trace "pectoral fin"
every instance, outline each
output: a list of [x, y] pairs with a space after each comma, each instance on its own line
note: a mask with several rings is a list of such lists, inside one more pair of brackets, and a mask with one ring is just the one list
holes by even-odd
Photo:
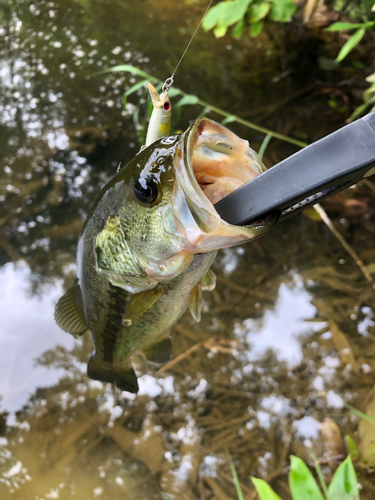
[[201, 318], [202, 302], [202, 288], [201, 283], [198, 283], [191, 293], [189, 305], [189, 309], [194, 319], [198, 322], [200, 322]]
[[154, 344], [145, 349], [143, 353], [147, 360], [153, 363], [162, 364], [166, 363], [170, 361], [172, 357], [172, 344], [170, 338], [166, 338], [161, 341]]
[[68, 289], [66, 293], [61, 297], [55, 307], [54, 317], [57, 324], [61, 329], [77, 338], [83, 334], [89, 329], [84, 313], [83, 303], [81, 291], [78, 279], [76, 279], [74, 285]]
[[94, 352], [90, 357], [87, 368], [87, 374], [91, 379], [105, 382], [114, 383], [116, 387], [123, 391], [127, 391], [133, 393], [137, 393], [139, 389], [137, 378], [133, 368], [126, 365], [124, 367], [120, 366], [115, 366], [109, 363], [100, 360]]
[[215, 288], [216, 284], [216, 276], [214, 272], [210, 269], [209, 269], [204, 276], [201, 282], [202, 290], [203, 291], [211, 291]]
[[165, 292], [168, 287], [167, 286], [163, 287], [161, 285], [160, 287], [140, 292], [134, 295], [128, 304], [125, 310], [122, 321], [125, 326], [130, 326], [132, 322], [141, 317], [161, 296]]

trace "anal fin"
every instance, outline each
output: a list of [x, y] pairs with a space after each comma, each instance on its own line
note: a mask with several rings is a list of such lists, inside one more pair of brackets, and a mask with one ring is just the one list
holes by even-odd
[[172, 344], [170, 338], [166, 338], [150, 346], [142, 351], [147, 360], [153, 363], [158, 364], [164, 364], [170, 361], [172, 357]]
[[90, 357], [87, 368], [87, 374], [89, 378], [103, 382], [115, 383], [116, 387], [123, 391], [127, 391], [133, 393], [137, 393], [139, 389], [137, 377], [133, 368], [127, 365], [123, 366], [115, 366], [112, 364], [101, 360], [93, 353]]
[[57, 325], [63, 330], [71, 334], [75, 337], [78, 337], [82, 335], [89, 329], [84, 313], [82, 295], [78, 279], [76, 278], [75, 282], [59, 300], [56, 305], [54, 315]]

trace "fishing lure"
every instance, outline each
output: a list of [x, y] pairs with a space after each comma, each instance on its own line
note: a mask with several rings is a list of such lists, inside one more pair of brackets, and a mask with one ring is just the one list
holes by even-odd
[[214, 0], [210, 0], [209, 4], [189, 42], [184, 51], [171, 76], [164, 82], [161, 95], [160, 96], [154, 86], [148, 82], [147, 85], [151, 98], [154, 107], [151, 116], [147, 132], [145, 146], [141, 147], [141, 152], [146, 147], [152, 144], [157, 140], [163, 137], [170, 135], [172, 111], [170, 99], [168, 93], [169, 88], [173, 85], [174, 80], [174, 76], [177, 70], [192, 42], [199, 28], [213, 1]]
[[163, 137], [170, 135], [171, 125], [171, 104], [168, 92], [168, 88], [165, 83], [163, 87], [163, 91], [160, 95], [152, 84], [148, 82], [147, 85], [149, 93], [154, 107], [151, 116], [147, 132], [145, 147], [146, 147], [152, 144], [157, 140]]

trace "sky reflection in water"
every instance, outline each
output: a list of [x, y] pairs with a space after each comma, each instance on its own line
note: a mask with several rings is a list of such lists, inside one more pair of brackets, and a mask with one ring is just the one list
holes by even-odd
[[40, 297], [31, 294], [28, 289], [30, 276], [30, 271], [26, 263], [20, 262], [16, 264], [10, 263], [0, 269], [0, 297], [2, 313], [0, 340], [0, 361], [2, 374], [0, 381], [1, 408], [11, 412], [18, 411], [37, 388], [55, 384], [63, 374], [65, 370], [57, 369], [52, 370], [43, 366], [36, 365], [35, 360], [45, 351], [61, 345], [70, 350], [73, 346], [74, 339], [60, 330], [54, 320], [54, 306], [62, 292], [62, 288], [59, 282], [45, 287]]

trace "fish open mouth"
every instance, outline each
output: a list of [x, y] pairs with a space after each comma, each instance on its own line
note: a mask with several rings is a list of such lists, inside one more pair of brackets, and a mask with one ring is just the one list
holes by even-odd
[[185, 230], [194, 246], [196, 251], [205, 251], [232, 246], [261, 235], [272, 227], [276, 221], [260, 221], [248, 227], [236, 226], [227, 223], [219, 216], [214, 207], [216, 203], [255, 177], [259, 175], [266, 169], [257, 154], [249, 146], [248, 142], [240, 138], [225, 127], [209, 119], [203, 118], [194, 122], [182, 136], [180, 156], [175, 163], [177, 180], [179, 186], [178, 191], [183, 190], [184, 200], [190, 214], [190, 220], [186, 214], [187, 210], [183, 205], [181, 193], [175, 195], [176, 200], [174, 212]]
[[261, 173], [266, 169], [258, 156], [249, 146], [248, 141], [241, 139], [225, 127], [213, 121], [204, 118], [199, 120], [192, 127], [187, 139], [187, 161], [198, 184], [204, 194], [213, 205]]

